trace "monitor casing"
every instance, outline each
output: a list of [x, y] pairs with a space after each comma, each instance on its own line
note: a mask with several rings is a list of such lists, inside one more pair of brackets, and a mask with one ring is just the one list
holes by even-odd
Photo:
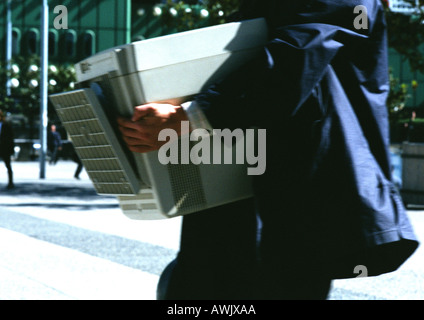
[[[76, 64], [77, 90], [49, 96], [98, 194], [117, 195], [123, 213], [132, 219], [157, 219], [174, 217], [252, 197], [251, 177], [247, 173], [247, 163], [237, 164], [235, 160], [237, 147], [222, 143], [221, 156], [227, 151], [232, 152], [233, 164], [224, 164], [223, 158], [220, 164], [162, 164], [158, 159], [158, 151], [141, 154], [130, 152], [123, 142], [116, 123], [117, 116], [131, 117], [135, 106], [151, 102], [167, 102], [173, 104], [180, 104], [252, 59], [262, 50], [267, 41], [267, 26], [264, 19], [254, 19], [193, 30], [136, 42], [112, 48], [99, 53]], [[196, 142], [184, 141], [188, 136], [174, 143], [187, 143], [192, 147]], [[243, 138], [236, 143], [245, 143]], [[245, 148], [253, 147], [246, 143]]]

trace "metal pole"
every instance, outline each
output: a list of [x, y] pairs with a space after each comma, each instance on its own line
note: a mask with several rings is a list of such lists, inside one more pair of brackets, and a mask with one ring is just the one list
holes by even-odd
[[42, 10], [41, 15], [41, 29], [42, 33], [41, 42], [41, 65], [40, 108], [40, 146], [41, 144], [40, 153], [40, 179], [44, 179], [45, 177], [46, 158], [47, 150], [47, 124], [48, 120], [47, 109], [48, 81], [48, 23], [49, 25], [48, 17], [49, 19], [48, 10], [48, 4], [47, 0], [42, 0], [43, 2]]
[[[7, 0], [7, 17], [6, 44], [6, 55], [7, 71], [11, 70], [12, 48], [12, 21], [11, 6], [12, 0]], [[11, 95], [11, 89], [10, 78], [11, 77], [7, 76], [6, 81], [6, 93], [8, 97]]]

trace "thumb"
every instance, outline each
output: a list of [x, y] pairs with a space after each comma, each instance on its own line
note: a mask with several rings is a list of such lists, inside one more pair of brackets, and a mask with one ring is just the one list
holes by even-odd
[[134, 112], [132, 117], [131, 120], [133, 121], [137, 121], [148, 115], [148, 114], [152, 112], [152, 109], [150, 105], [142, 105], [134, 108]]

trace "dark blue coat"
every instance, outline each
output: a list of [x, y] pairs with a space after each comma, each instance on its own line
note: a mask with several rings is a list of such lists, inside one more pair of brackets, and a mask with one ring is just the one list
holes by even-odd
[[[401, 199], [392, 181], [389, 154], [389, 132], [386, 100], [389, 89], [386, 29], [383, 10], [379, 0], [344, 1], [334, 0], [298, 0], [294, 1], [258, 1], [270, 27], [270, 41], [258, 57], [233, 74], [207, 89], [196, 98], [212, 125], [217, 128], [245, 128], [257, 126], [267, 129], [267, 168], [264, 175], [255, 177], [255, 196], [263, 226], [262, 232], [261, 251], [263, 261], [283, 266], [287, 259], [300, 266], [305, 256], [317, 262], [313, 265], [334, 278], [355, 277], [354, 269], [358, 265], [367, 266], [369, 276], [396, 270], [415, 250], [418, 244]], [[356, 5], [365, 5], [368, 15], [368, 28], [356, 30], [353, 23], [358, 14], [353, 13]], [[252, 18], [261, 10], [253, 10]]]

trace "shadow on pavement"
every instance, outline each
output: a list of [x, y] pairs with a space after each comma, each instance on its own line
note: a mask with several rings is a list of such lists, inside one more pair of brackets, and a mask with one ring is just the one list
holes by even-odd
[[2, 207], [44, 207], [52, 209], [59, 209], [70, 208], [76, 210], [80, 210], [84, 211], [88, 210], [105, 209], [112, 209], [119, 208], [119, 204], [107, 204], [101, 203], [83, 204], [79, 203], [77, 204], [67, 203], [69, 204], [61, 203], [54, 203], [56, 202], [48, 203], [31, 203], [25, 202], [27, 203], [7, 204], [2, 205]]
[[44, 197], [61, 197], [92, 198], [107, 197], [98, 195], [92, 186], [86, 185], [79, 185], [75, 184], [69, 185], [65, 185], [62, 183], [51, 183], [51, 182], [47, 184], [43, 183], [22, 183], [16, 184], [14, 188], [9, 190], [2, 190], [0, 195], [15, 196], [19, 196], [23, 195], [27, 196]]
[[[30, 206], [37, 207], [60, 208], [70, 208], [78, 210], [85, 210], [114, 208], [118, 208], [119, 205], [114, 196], [98, 195], [92, 185], [86, 184], [71, 183], [67, 185], [63, 183], [39, 183], [20, 183], [15, 185], [15, 188], [8, 190], [1, 190], [0, 197], [10, 197], [8, 201], [1, 204], [4, 207], [26, 207]], [[13, 201], [10, 200], [12, 196]]]

